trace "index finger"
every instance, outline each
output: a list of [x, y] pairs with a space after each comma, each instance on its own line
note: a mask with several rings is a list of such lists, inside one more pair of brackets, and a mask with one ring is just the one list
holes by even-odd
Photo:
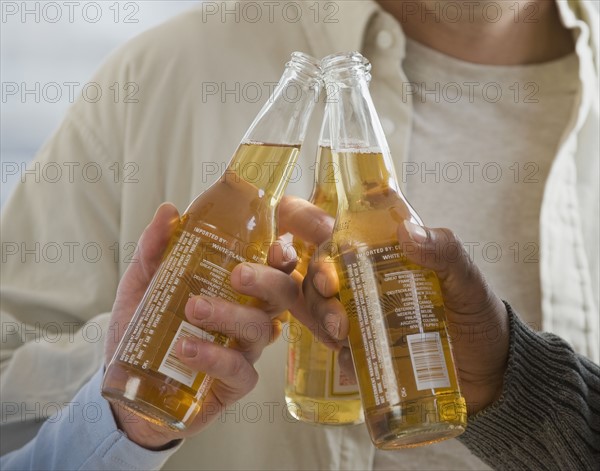
[[324, 211], [305, 200], [297, 197], [286, 195], [282, 199], [279, 205], [279, 224], [281, 233], [290, 232], [295, 236], [308, 243], [314, 245], [319, 245], [331, 238], [334, 223], [334, 219]]

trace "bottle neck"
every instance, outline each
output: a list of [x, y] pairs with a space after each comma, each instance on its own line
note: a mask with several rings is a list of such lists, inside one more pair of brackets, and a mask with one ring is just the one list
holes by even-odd
[[320, 69], [318, 61], [306, 54], [295, 52], [286, 66], [283, 74], [277, 86], [249, 128], [230, 163], [224, 176], [225, 180], [235, 184], [236, 178], [252, 185], [257, 189], [256, 196], [274, 207], [282, 197], [295, 165], [300, 149], [305, 137], [309, 120], [317, 100], [320, 87]]
[[304, 140], [310, 116], [318, 99], [320, 84], [318, 76], [310, 75], [299, 69], [291, 62], [287, 66], [278, 84], [267, 102], [258, 114], [242, 140], [242, 144], [253, 143], [259, 143], [277, 145], [301, 145]]
[[317, 156], [314, 169], [315, 173], [313, 190], [310, 199], [311, 202], [335, 217], [335, 213], [337, 209], [337, 198], [336, 179], [339, 175], [338, 169], [333, 162], [333, 157], [331, 149], [330, 128], [330, 124], [328, 108], [326, 107], [323, 117], [318, 143]]
[[315, 180], [312, 193], [309, 199], [309, 201], [325, 211], [332, 217], [336, 216], [338, 203], [336, 181], [340, 175], [335, 164], [334, 165], [331, 149], [328, 141], [320, 141], [315, 166]]
[[330, 129], [332, 150], [334, 155], [334, 163], [339, 169], [339, 177], [337, 181], [337, 188], [340, 204], [345, 206], [360, 205], [366, 201], [360, 196], [371, 195], [376, 191], [389, 196], [393, 193], [403, 199], [386, 139], [369, 91], [367, 74], [357, 73], [336, 78], [332, 75], [326, 76], [327, 89], [335, 92], [330, 95], [327, 106], [330, 114]]
[[296, 161], [300, 151], [300, 145], [266, 144], [242, 143], [231, 160], [222, 180], [229, 185], [251, 185], [257, 198], [268, 206], [276, 206], [283, 196], [286, 187], [294, 170]]

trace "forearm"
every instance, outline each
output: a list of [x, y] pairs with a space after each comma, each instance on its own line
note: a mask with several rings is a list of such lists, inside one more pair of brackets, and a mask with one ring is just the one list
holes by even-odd
[[505, 375], [502, 396], [497, 402], [470, 418], [467, 431], [459, 438], [472, 452], [495, 468], [526, 469], [596, 469], [600, 460], [600, 368], [586, 358], [576, 355], [570, 346], [557, 336], [545, 333], [539, 334], [529, 329], [507, 305], [510, 321], [510, 349], [508, 367]]

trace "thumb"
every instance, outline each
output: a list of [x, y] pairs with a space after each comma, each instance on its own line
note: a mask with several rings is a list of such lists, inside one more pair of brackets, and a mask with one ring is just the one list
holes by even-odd
[[147, 226], [140, 238], [131, 263], [125, 272], [119, 284], [112, 312], [112, 318], [111, 335], [107, 335], [105, 346], [105, 357], [107, 362], [111, 359], [119, 341], [124, 333], [154, 274], [158, 268], [171, 238], [175, 233], [180, 221], [177, 209], [169, 203], [165, 203], [158, 208], [151, 223]]
[[434, 229], [421, 226], [405, 220], [398, 228], [398, 238], [404, 254], [408, 260], [422, 267], [432, 269], [439, 278], [446, 308], [456, 313], [469, 314], [474, 314], [486, 309], [490, 304], [495, 296], [489, 287], [483, 275], [469, 256], [460, 240], [451, 230], [443, 228]]
[[180, 221], [177, 209], [171, 203], [163, 203], [157, 210], [150, 224], [146, 227], [141, 236], [132, 259], [132, 262], [126, 271], [119, 286], [119, 291], [122, 296], [123, 289], [135, 296], [138, 291], [145, 291], [154, 274], [158, 268], [162, 260], [165, 251], [171, 238], [175, 232]]

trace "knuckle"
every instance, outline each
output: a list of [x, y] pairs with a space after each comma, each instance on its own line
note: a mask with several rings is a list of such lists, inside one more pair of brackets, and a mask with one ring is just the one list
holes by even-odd
[[194, 324], [201, 328], [203, 330], [209, 332], [216, 332], [227, 335], [229, 330], [226, 323], [217, 319], [206, 319], [208, 320], [196, 321]]
[[270, 310], [277, 305], [277, 296], [272, 288], [268, 288], [261, 291], [259, 297], [263, 302], [265, 309]]
[[480, 275], [479, 270], [477, 266], [471, 258], [467, 255], [464, 262], [464, 278], [467, 284], [472, 284], [480, 279]]
[[270, 327], [271, 323], [267, 316], [263, 314], [251, 321], [243, 323], [239, 333], [239, 336], [236, 349], [245, 353], [253, 350], [260, 345], [266, 345], [268, 342], [268, 337], [270, 334]]
[[323, 239], [327, 237], [331, 234], [332, 230], [332, 217], [323, 212], [315, 214], [311, 220], [311, 231], [314, 235], [316, 240]]
[[260, 328], [261, 338], [266, 340], [268, 343], [273, 333], [274, 329], [273, 323], [275, 319], [273, 319], [264, 312], [262, 319], [260, 323]]
[[250, 390], [254, 389], [258, 383], [259, 377], [258, 373], [254, 367], [248, 368], [249, 372], [248, 373], [248, 377], [247, 382], [249, 389]]
[[280, 273], [269, 280], [265, 280], [264, 286], [261, 290], [261, 298], [269, 309], [284, 309], [290, 306], [298, 298], [298, 288], [295, 282], [290, 276], [283, 273]]
[[254, 377], [256, 372], [255, 372], [254, 368], [248, 368], [249, 364], [245, 358], [240, 352], [236, 352], [236, 354], [231, 356], [228, 372], [227, 376], [235, 379], [241, 383], [246, 384], [256, 384]]
[[437, 237], [437, 243], [444, 246], [457, 243], [459, 239], [458, 238], [454, 231], [448, 228], [440, 228], [438, 231], [441, 237]]
[[197, 355], [202, 358], [202, 362], [207, 370], [215, 370], [218, 368], [220, 361], [220, 355], [217, 354], [217, 350], [213, 348], [206, 348], [202, 354], [203, 355]]

